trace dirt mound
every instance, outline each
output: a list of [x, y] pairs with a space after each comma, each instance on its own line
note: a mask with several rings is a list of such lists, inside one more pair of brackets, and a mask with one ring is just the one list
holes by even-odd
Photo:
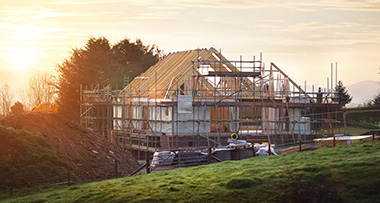
[[62, 116], [56, 113], [38, 112], [34, 113], [27, 113], [11, 115], [0, 121], [0, 125], [12, 127], [16, 129], [23, 129], [32, 132], [38, 132], [42, 133], [46, 140], [56, 151], [58, 156], [62, 158], [71, 168], [80, 179], [88, 181], [113, 177], [115, 176], [115, 158], [117, 161], [118, 175], [125, 175], [131, 172], [138, 167], [138, 163], [128, 151], [124, 151], [96, 133], [83, 127], [76, 123], [65, 120]]

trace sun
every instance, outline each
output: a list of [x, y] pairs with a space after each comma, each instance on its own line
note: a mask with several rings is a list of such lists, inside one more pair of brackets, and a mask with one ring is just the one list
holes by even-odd
[[16, 70], [26, 70], [32, 67], [33, 64], [35, 60], [35, 54], [34, 50], [32, 50], [29, 48], [21, 47], [17, 49], [13, 49], [11, 52], [10, 58], [10, 68]]
[[21, 48], [12, 50], [10, 60], [10, 66], [12, 69], [19, 70], [25, 70], [31, 68], [35, 60], [35, 54], [34, 50], [29, 49], [31, 48], [19, 47]]
[[25, 70], [31, 68], [33, 64], [36, 60], [36, 48], [33, 44], [37, 41], [43, 38], [43, 34], [42, 30], [35, 26], [31, 24], [22, 24], [20, 25], [14, 25], [14, 29], [13, 34], [8, 37], [9, 41], [9, 46], [8, 44], [9, 52], [9, 56], [8, 61], [11, 69], [20, 70]]

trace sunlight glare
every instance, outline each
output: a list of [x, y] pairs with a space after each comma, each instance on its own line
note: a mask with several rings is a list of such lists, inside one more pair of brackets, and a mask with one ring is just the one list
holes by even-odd
[[35, 54], [32, 50], [25, 48], [20, 48], [16, 50], [14, 50], [11, 54], [11, 58], [10, 56], [11, 62], [11, 68], [17, 70], [25, 70], [31, 67], [33, 63], [35, 60]]
[[14, 33], [12, 36], [8, 36], [12, 45], [9, 46], [9, 64], [11, 69], [18, 70], [23, 70], [30, 69], [35, 61], [37, 56], [36, 53], [36, 48], [34, 44], [36, 40], [43, 39], [44, 33], [42, 29], [32, 24], [24, 24], [20, 25], [14, 25]]

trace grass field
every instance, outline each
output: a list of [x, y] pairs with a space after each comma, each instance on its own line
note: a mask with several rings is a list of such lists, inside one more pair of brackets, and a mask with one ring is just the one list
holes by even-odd
[[313, 151], [295, 153], [284, 155], [265, 157], [259, 157], [238, 161], [228, 161], [220, 163], [189, 168], [184, 168], [131, 177], [127, 177], [52, 189], [33, 194], [5, 199], [1, 202], [128, 202], [380, 202], [380, 140], [376, 142], [330, 148], [325, 148]]
[[[361, 135], [362, 134], [366, 132], [370, 131], [370, 129], [360, 127], [348, 126], [347, 127], [347, 134], [353, 136]], [[344, 134], [344, 127], [337, 127], [339, 128], [335, 128], [334, 131], [335, 132], [339, 133]]]

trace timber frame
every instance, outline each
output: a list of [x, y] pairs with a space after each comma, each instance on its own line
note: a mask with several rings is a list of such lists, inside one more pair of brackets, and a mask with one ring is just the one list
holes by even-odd
[[308, 92], [294, 81], [274, 63], [270, 64], [269, 68], [265, 68], [261, 53], [259, 59], [230, 61], [214, 48], [170, 53], [155, 65], [134, 79], [122, 90], [113, 90], [109, 87], [81, 88], [81, 124], [98, 132], [119, 145], [135, 152], [139, 159], [142, 151], [150, 151], [171, 150], [181, 148], [212, 147], [226, 145], [228, 139], [232, 133], [238, 134], [240, 138], [252, 143], [261, 142], [268, 142], [278, 145], [285, 145], [302, 141], [311, 141], [316, 137], [327, 133], [332, 135], [332, 125], [337, 124], [337, 120], [333, 118], [332, 112], [341, 107], [335, 100], [333, 91], [328, 89]]

